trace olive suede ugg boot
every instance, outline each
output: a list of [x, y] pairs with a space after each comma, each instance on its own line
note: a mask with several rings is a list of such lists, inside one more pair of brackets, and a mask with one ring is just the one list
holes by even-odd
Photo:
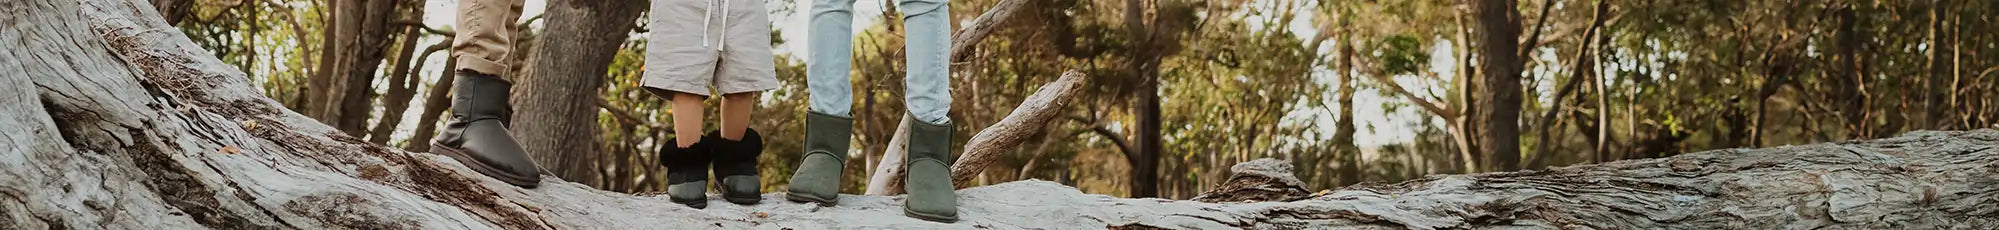
[[713, 161], [712, 165], [714, 174], [719, 183], [724, 199], [732, 203], [744, 205], [753, 205], [762, 201], [758, 168], [758, 158], [763, 150], [763, 143], [759, 134], [753, 129], [745, 129], [743, 136], [738, 140], [728, 140], [721, 135], [719, 131], [711, 132], [702, 142], [713, 143]]
[[847, 157], [853, 119], [815, 112], [808, 112], [806, 119], [805, 153], [798, 169], [790, 180], [786, 199], [796, 202], [813, 202], [823, 206], [834, 206], [838, 201], [844, 162]]
[[713, 155], [710, 146], [714, 143], [704, 140], [684, 148], [677, 145], [677, 139], [668, 139], [663, 143], [659, 153], [660, 160], [663, 166], [667, 167], [669, 184], [668, 191], [670, 201], [698, 209], [705, 208], [707, 203], [706, 190], [708, 183], [709, 170]]
[[433, 152], [453, 158], [477, 172], [509, 184], [526, 188], [538, 187], [540, 170], [526, 155], [525, 151], [509, 134], [506, 125], [510, 108], [508, 102], [510, 84], [496, 76], [464, 70], [457, 71], [451, 108], [452, 119], [437, 136], [436, 141], [432, 142]]
[[907, 168], [905, 187], [908, 196], [905, 200], [905, 212], [907, 216], [930, 221], [949, 223], [957, 220], [957, 206], [955, 190], [950, 169], [954, 160], [949, 151], [953, 129], [949, 122], [942, 124], [933, 124], [915, 118], [908, 135], [907, 157], [904, 164]]

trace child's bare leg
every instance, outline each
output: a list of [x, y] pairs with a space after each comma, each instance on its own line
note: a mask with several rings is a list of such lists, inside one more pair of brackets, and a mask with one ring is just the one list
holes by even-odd
[[752, 111], [756, 103], [757, 93], [753, 92], [746, 93], [737, 93], [724, 95], [721, 105], [720, 132], [724, 139], [733, 140], [742, 140], [745, 131], [748, 127]]
[[698, 209], [706, 207], [706, 190], [709, 184], [707, 180], [713, 155], [706, 146], [711, 144], [698, 144], [704, 140], [703, 136], [704, 96], [681, 92], [652, 88], [648, 88], [649, 92], [667, 99], [671, 107], [673, 119], [674, 144], [660, 143], [659, 158], [662, 164], [667, 167], [669, 184], [668, 189], [670, 201]]
[[672, 92], [672, 114], [674, 122], [673, 127], [677, 146], [685, 148], [693, 145], [700, 141], [703, 134], [703, 118], [705, 111], [703, 103], [703, 97], [699, 95], [676, 92]]

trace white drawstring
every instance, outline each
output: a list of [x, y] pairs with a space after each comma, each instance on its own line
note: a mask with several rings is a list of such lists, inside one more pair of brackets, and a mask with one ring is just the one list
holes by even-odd
[[723, 51], [726, 46], [727, 24], [728, 10], [729, 5], [727, 0], [710, 1], [710, 5], [704, 9], [703, 22], [702, 39], [704, 48], [710, 46], [708, 36], [712, 26], [711, 19], [715, 15], [713, 6], [719, 3], [722, 9], [721, 15], [721, 26], [725, 31], [716, 42], [714, 46], [718, 52]]
[[708, 32], [710, 28], [710, 19], [713, 15], [714, 1], [709, 1], [710, 4], [704, 7], [703, 22], [704, 26], [700, 33], [703, 35], [701, 39], [703, 43], [703, 48], [711, 46], [709, 43]]
[[728, 30], [728, 24], [729, 4], [728, 0], [720, 0], [722, 5], [721, 22], [721, 26], [724, 30], [720, 37], [717, 41], [717, 45], [716, 49], [718, 52], [723, 51], [726, 46]]

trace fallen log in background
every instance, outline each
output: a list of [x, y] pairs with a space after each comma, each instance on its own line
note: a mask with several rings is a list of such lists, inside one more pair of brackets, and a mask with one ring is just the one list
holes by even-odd
[[960, 190], [963, 221], [945, 225], [902, 217], [897, 196], [845, 196], [835, 208], [786, 202], [769, 193], [762, 205], [742, 206], [713, 201], [709, 209], [698, 210], [667, 202], [666, 197], [617, 194], [549, 177], [538, 189], [521, 189], [479, 176], [445, 157], [386, 148], [353, 138], [291, 111], [262, 96], [244, 74], [211, 57], [158, 17], [144, 0], [13, 0], [0, 3], [0, 86], [0, 212], [0, 229], [109, 229], [270, 228], [315, 229], [675, 229], [698, 228], [751, 229], [1074, 229], [1078, 228], [1253, 229], [1482, 229], [1516, 227], [1623, 229], [1985, 229], [1999, 222], [1999, 131], [1917, 132], [1894, 138], [1760, 149], [1732, 149], [1537, 171], [1437, 176], [1396, 184], [1366, 184], [1299, 198], [1269, 161], [1243, 167], [1247, 174], [1202, 197], [1221, 203], [1152, 199], [1128, 199], [1088, 194], [1046, 181], [1023, 181]]
[[[966, 187], [970, 181], [998, 160], [1000, 155], [1013, 152], [1030, 137], [1034, 135], [1061, 114], [1068, 101], [1081, 91], [1084, 75], [1079, 72], [1071, 71], [1063, 74], [1061, 78], [1040, 88], [1000, 121], [978, 132], [967, 141], [961, 153], [956, 155], [956, 163], [952, 165], [952, 177], [955, 185], [960, 188]], [[906, 154], [904, 138], [896, 138], [891, 141], [890, 149], [883, 161], [883, 165], [871, 179], [867, 189], [869, 195], [897, 195], [903, 192], [903, 183], [907, 173], [903, 171], [900, 157]], [[898, 132], [908, 131], [900, 128]]]

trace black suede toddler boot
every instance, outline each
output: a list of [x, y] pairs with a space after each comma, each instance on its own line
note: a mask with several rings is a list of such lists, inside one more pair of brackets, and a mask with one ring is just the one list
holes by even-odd
[[658, 154], [661, 162], [668, 170], [668, 194], [671, 201], [698, 209], [707, 207], [706, 191], [712, 154], [711, 148], [712, 142], [705, 139], [688, 147], [678, 147], [676, 139], [669, 139], [664, 142]]
[[715, 176], [719, 181], [724, 199], [732, 203], [747, 205], [757, 204], [761, 201], [760, 180], [758, 170], [758, 157], [763, 151], [763, 143], [759, 134], [753, 129], [747, 129], [740, 140], [728, 140], [721, 135], [719, 131], [712, 132], [705, 138], [703, 142], [713, 143], [714, 162], [712, 164]]

